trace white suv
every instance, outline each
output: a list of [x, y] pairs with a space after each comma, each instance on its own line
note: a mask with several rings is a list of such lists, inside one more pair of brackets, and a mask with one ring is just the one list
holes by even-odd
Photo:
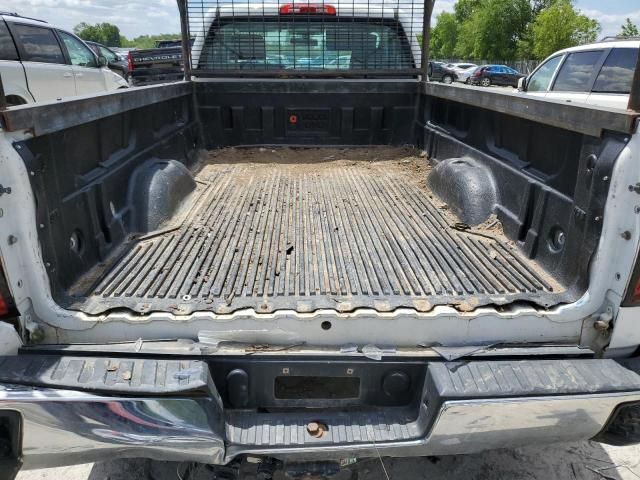
[[640, 47], [640, 40], [615, 40], [574, 47], [557, 52], [544, 61], [534, 72], [520, 82], [519, 89], [521, 93], [570, 102], [578, 102], [601, 106], [626, 109], [628, 104], [631, 86]]
[[97, 57], [85, 43], [73, 34], [53, 27], [44, 21], [26, 18], [13, 14], [1, 13], [0, 18], [0, 74], [7, 102], [11, 106], [35, 102], [48, 101], [75, 96], [124, 88], [128, 86], [122, 77], [104, 67], [105, 61]]
[[457, 75], [456, 81], [463, 83], [468, 83], [469, 78], [478, 65], [471, 63], [450, 63], [446, 66], [453, 70]]

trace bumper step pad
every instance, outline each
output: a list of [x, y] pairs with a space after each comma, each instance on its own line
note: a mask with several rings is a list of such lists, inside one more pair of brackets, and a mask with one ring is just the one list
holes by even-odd
[[0, 383], [24, 385], [39, 387], [79, 390], [99, 393], [171, 395], [209, 395], [212, 383], [207, 364], [201, 361], [191, 360], [124, 359], [120, 358], [86, 357], [66, 357], [31, 355], [24, 355], [13, 357], [0, 357]]
[[[575, 395], [602, 394], [618, 394], [640, 392], [640, 375], [613, 360], [591, 359], [569, 360], [471, 361], [431, 363], [428, 368], [424, 398], [416, 399], [413, 405], [406, 408], [373, 409], [366, 412], [343, 413], [328, 415], [313, 413], [265, 413], [227, 412], [226, 417], [226, 436], [233, 451], [264, 451], [274, 448], [299, 448], [338, 445], [413, 441], [424, 438], [442, 410], [445, 402], [473, 400], [490, 401], [501, 398], [523, 399], [530, 397], [544, 398]], [[327, 426], [325, 436], [317, 438], [306, 431], [307, 422], [321, 421]]]
[[[229, 444], [262, 447], [267, 448], [276, 446], [281, 448], [343, 444], [374, 443], [378, 442], [407, 441], [420, 437], [425, 427], [415, 413], [409, 409], [382, 408], [366, 412], [338, 413], [331, 415], [323, 423], [325, 428], [323, 435], [311, 435], [307, 430], [308, 424], [319, 415], [324, 420], [322, 413], [268, 414], [238, 412], [230, 413], [226, 416], [226, 434]], [[413, 415], [414, 421], [408, 421]]]
[[583, 359], [577, 360], [474, 361], [434, 363], [429, 366], [428, 391], [437, 393], [438, 398], [442, 401], [450, 400], [555, 395], [573, 395], [595, 393], [631, 392], [640, 390], [640, 375], [611, 359]]

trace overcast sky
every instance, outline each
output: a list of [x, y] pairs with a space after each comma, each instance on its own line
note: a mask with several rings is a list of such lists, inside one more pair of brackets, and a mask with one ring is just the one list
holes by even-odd
[[[175, 0], [23, 0], [12, 2], [0, 0], [0, 11], [16, 11], [21, 14], [46, 20], [62, 28], [71, 29], [80, 22], [96, 23], [105, 22], [116, 24], [124, 35], [130, 38], [143, 34], [168, 33], [179, 33], [178, 13]], [[630, 17], [636, 24], [640, 26], [640, 0], [576, 0], [576, 5], [585, 13], [599, 21], [603, 28], [603, 35], [613, 35], [619, 32], [620, 28], [626, 17]], [[452, 10], [455, 0], [436, 0], [435, 13]]]

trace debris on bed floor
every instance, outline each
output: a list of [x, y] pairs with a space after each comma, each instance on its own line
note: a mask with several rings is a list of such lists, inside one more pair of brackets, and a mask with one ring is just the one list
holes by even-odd
[[91, 277], [99, 279], [87, 290], [73, 299], [73, 307], [94, 314], [118, 307], [141, 312], [166, 311], [181, 315], [204, 309], [223, 314], [250, 307], [263, 314], [284, 309], [308, 313], [325, 307], [347, 313], [363, 307], [388, 312], [404, 306], [425, 312], [437, 305], [452, 305], [465, 312], [483, 305], [502, 305], [521, 300], [547, 306], [561, 302], [566, 291], [533, 262], [525, 258], [504, 235], [499, 221], [494, 215], [478, 226], [463, 225], [431, 194], [426, 181], [430, 167], [420, 152], [407, 148], [306, 149], [250, 149], [234, 148], [212, 151], [195, 178], [202, 187], [192, 209], [175, 228], [131, 242], [124, 254]]

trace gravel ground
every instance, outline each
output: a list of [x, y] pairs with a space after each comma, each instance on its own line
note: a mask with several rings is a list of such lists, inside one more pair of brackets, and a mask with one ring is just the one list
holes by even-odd
[[[438, 480], [442, 479], [487, 480], [507, 480], [520, 479], [549, 480], [554, 479], [571, 480], [576, 479], [595, 480], [608, 479], [615, 480], [640, 479], [640, 445], [629, 447], [613, 447], [592, 442], [492, 451], [474, 455], [427, 458], [399, 459], [383, 458], [389, 480]], [[123, 460], [61, 468], [26, 471], [17, 476], [19, 480], [135, 480], [148, 478], [146, 462], [141, 460]], [[358, 480], [387, 480], [379, 460], [367, 460], [357, 464]]]

